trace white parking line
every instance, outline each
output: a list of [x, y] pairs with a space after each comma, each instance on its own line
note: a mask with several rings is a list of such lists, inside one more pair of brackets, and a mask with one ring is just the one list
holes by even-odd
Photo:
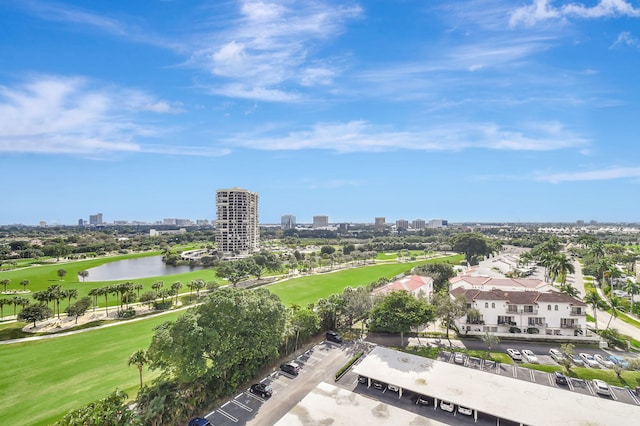
[[547, 376], [550, 386], [554, 387], [558, 387], [555, 382], [555, 379], [553, 378], [553, 374], [549, 373]]
[[249, 412], [252, 412], [253, 410], [253, 409], [239, 402], [234, 399], [232, 402], [243, 409]]
[[249, 392], [247, 392], [246, 395], [255, 399], [261, 402], [266, 402], [266, 400], [261, 398], [254, 394]]
[[517, 374], [518, 366], [514, 364], [513, 367], [513, 377], [516, 377], [517, 379]]
[[531, 379], [531, 381], [535, 383], [536, 382], [535, 377], [534, 370], [529, 370], [530, 375]]
[[[238, 422], [238, 419], [221, 409], [219, 409], [216, 411], [229, 419], [235, 423]], [[225, 405], [227, 405], [226, 403]]]

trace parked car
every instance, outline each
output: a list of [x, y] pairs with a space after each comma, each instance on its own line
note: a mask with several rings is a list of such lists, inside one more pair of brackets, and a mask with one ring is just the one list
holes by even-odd
[[291, 361], [292, 362], [285, 363], [280, 365], [280, 369], [285, 372], [294, 376], [298, 376], [300, 369], [300, 365], [295, 362]]
[[627, 361], [623, 358], [619, 356], [613, 355], [609, 355], [608, 359], [615, 364], [619, 365], [625, 369], [629, 368], [629, 362]]
[[585, 353], [580, 353], [579, 355], [582, 359], [584, 362], [586, 366], [593, 368], [600, 368], [600, 364], [598, 362], [591, 354]]
[[428, 398], [422, 395], [418, 395], [416, 402], [416, 405], [429, 405], [429, 401]]
[[559, 385], [568, 385], [568, 380], [566, 376], [562, 373], [558, 371], [555, 371], [554, 373], [555, 383]]
[[585, 364], [581, 357], [578, 355], [573, 354], [571, 358], [571, 362], [576, 366], [580, 366], [581, 367], [585, 366]]
[[250, 392], [253, 393], [257, 394], [264, 398], [271, 397], [273, 392], [272, 388], [268, 385], [265, 383], [258, 383], [250, 386]]
[[465, 360], [465, 358], [464, 354], [460, 352], [456, 352], [454, 355], [454, 363], [459, 364], [464, 364]]
[[598, 354], [596, 354], [595, 356], [594, 354], [594, 359], [602, 366], [606, 368], [613, 368], [615, 364], [611, 361]]
[[557, 349], [552, 348], [549, 350], [549, 354], [553, 360], [554, 359], [557, 362], [561, 363], [563, 361], [564, 357], [561, 351]]
[[522, 356], [524, 360], [530, 363], [537, 363], [539, 362], [537, 357], [532, 351], [527, 349], [523, 349], [521, 352]]
[[375, 389], [383, 390], [382, 389], [384, 388], [384, 384], [381, 382], [376, 380], [372, 380], [372, 384]]
[[465, 415], [470, 416], [473, 414], [473, 410], [469, 408], [461, 406], [458, 406], [458, 413]]
[[363, 384], [367, 383], [368, 380], [367, 377], [363, 376], [359, 376], [358, 378], [358, 382]]
[[339, 334], [334, 331], [327, 331], [326, 334], [326, 339], [329, 341], [336, 343], [341, 343], [343, 342], [342, 338]]
[[593, 379], [592, 383], [594, 387], [597, 394], [611, 396], [611, 392], [610, 388], [607, 383], [601, 380], [597, 379]]
[[206, 418], [202, 418], [198, 417], [191, 420], [190, 420], [188, 425], [191, 426], [211, 426], [211, 424]]
[[522, 361], [522, 357], [521, 353], [517, 350], [516, 349], [508, 348], [506, 351], [509, 356], [515, 361]]
[[454, 411], [454, 404], [450, 402], [445, 401], [441, 401], [440, 406], [441, 409], [445, 411], [452, 412]]
[[389, 384], [387, 387], [388, 390], [391, 391], [395, 392], [399, 392], [399, 387], [394, 385]]

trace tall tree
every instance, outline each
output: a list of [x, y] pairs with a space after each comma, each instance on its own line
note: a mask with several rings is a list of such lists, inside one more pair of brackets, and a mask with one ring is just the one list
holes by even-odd
[[75, 324], [77, 324], [79, 317], [83, 316], [92, 304], [90, 297], [85, 296], [73, 304], [68, 306], [65, 311], [69, 317], [75, 317]]
[[634, 302], [634, 295], [640, 294], [640, 285], [638, 282], [628, 279], [625, 283], [623, 287], [623, 290], [629, 294], [631, 298], [630, 303], [631, 301], [631, 305], [633, 308]]
[[95, 313], [98, 302], [97, 300], [100, 295], [101, 295], [100, 290], [99, 288], [93, 288], [89, 290], [88, 295], [91, 297], [93, 297], [93, 312]]
[[78, 272], [78, 276], [80, 276], [84, 282], [87, 277], [89, 276], [89, 272], [87, 270], [83, 270]]
[[435, 316], [431, 305], [422, 300], [417, 299], [412, 295], [405, 291], [394, 291], [387, 295], [377, 304], [373, 307], [370, 315], [369, 326], [370, 330], [377, 331], [395, 333], [400, 333], [401, 345], [404, 345], [404, 333], [409, 332], [412, 328], [421, 326], [433, 320]]
[[138, 350], [132, 354], [129, 358], [128, 362], [128, 366], [135, 365], [139, 369], [139, 373], [140, 390], [143, 386], [143, 378], [142, 374], [144, 365], [148, 364], [148, 359], [144, 350]]
[[446, 331], [446, 338], [450, 343], [449, 333], [449, 329], [455, 327], [455, 320], [465, 315], [468, 311], [467, 306], [467, 302], [464, 296], [459, 296], [453, 299], [451, 297], [446, 291], [444, 291], [435, 294], [432, 299], [432, 303], [435, 308], [436, 317], [441, 319]]
[[452, 237], [452, 242], [453, 250], [459, 252], [464, 253], [467, 264], [472, 265], [476, 264], [479, 257], [488, 256], [492, 251], [491, 247], [487, 239], [479, 233], [462, 233]]
[[177, 306], [178, 301], [179, 291], [183, 286], [182, 282], [178, 281], [171, 284], [171, 288], [175, 293], [175, 303]]
[[575, 268], [573, 262], [569, 259], [565, 253], [560, 253], [552, 257], [549, 268], [554, 277], [555, 278], [560, 277], [561, 279], [560, 284], [562, 285], [566, 284], [567, 276], [569, 274], [575, 273]]
[[9, 299], [5, 298], [0, 298], [0, 319], [3, 319], [4, 317], [4, 306], [7, 305], [11, 304], [13, 302]]
[[20, 285], [24, 286], [23, 287], [23, 290], [26, 291], [26, 287], [30, 284], [30, 280], [26, 279], [20, 281]]
[[416, 266], [413, 270], [412, 273], [419, 275], [427, 276], [433, 278], [434, 292], [438, 292], [442, 290], [448, 291], [448, 285], [449, 279], [455, 276], [455, 272], [451, 264], [445, 263], [433, 263]]
[[481, 340], [484, 342], [487, 347], [487, 351], [486, 355], [488, 359], [489, 358], [492, 347], [493, 346], [499, 343], [500, 340], [498, 336], [487, 331], [481, 336]]
[[597, 313], [598, 309], [605, 308], [606, 304], [596, 291], [592, 290], [585, 295], [583, 301], [592, 307], [594, 315], [595, 327], [596, 333], [598, 329], [597, 317]]
[[9, 279], [4, 279], [0, 281], [0, 285], [4, 286], [3, 287], [3, 292], [5, 292], [7, 291], [7, 287], [11, 282], [11, 280]]
[[75, 426], [79, 425], [88, 426], [138, 426], [142, 424], [137, 415], [129, 406], [128, 395], [124, 392], [117, 389], [107, 397], [75, 410], [68, 413], [53, 426]]
[[152, 369], [161, 369], [166, 374], [173, 375], [179, 382], [192, 382], [195, 378], [205, 376], [218, 379], [220, 387], [235, 386], [258, 372], [260, 368], [277, 357], [277, 352], [284, 330], [285, 310], [279, 298], [265, 289], [246, 291], [226, 286], [210, 294], [204, 303], [190, 309], [174, 322], [166, 322], [157, 327], [147, 354]]
[[606, 328], [607, 330], [610, 326], [611, 320], [618, 317], [619, 310], [622, 305], [622, 301], [620, 297], [616, 296], [612, 296], [609, 300], [609, 304], [611, 311], [610, 317]]
[[63, 281], [65, 276], [66, 276], [67, 272], [66, 270], [62, 269], [58, 269], [57, 274], [61, 281]]

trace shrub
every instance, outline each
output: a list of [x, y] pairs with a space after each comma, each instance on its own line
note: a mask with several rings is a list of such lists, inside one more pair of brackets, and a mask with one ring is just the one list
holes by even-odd
[[182, 304], [182, 305], [186, 305], [194, 303], [197, 299], [197, 296], [194, 294], [189, 294], [181, 296], [180, 295], [180, 300]]
[[131, 318], [135, 316], [136, 312], [134, 308], [132, 307], [128, 307], [128, 308], [121, 310], [117, 313], [118, 318], [125, 319]]
[[153, 305], [155, 310], [165, 310], [171, 308], [171, 307], [173, 304], [174, 303], [170, 300], [166, 300], [165, 302], [155, 302]]
[[357, 360], [361, 358], [364, 353], [365, 352], [361, 351], [358, 353], [347, 362], [335, 375], [335, 381], [338, 381], [342, 376]]

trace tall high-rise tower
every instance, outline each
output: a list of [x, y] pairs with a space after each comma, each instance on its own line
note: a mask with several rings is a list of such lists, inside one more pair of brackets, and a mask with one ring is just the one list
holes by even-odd
[[259, 239], [258, 194], [241, 188], [233, 188], [231, 189], [220, 189], [216, 191], [217, 218], [216, 223], [216, 240], [218, 249], [225, 257], [248, 255], [259, 249]]

